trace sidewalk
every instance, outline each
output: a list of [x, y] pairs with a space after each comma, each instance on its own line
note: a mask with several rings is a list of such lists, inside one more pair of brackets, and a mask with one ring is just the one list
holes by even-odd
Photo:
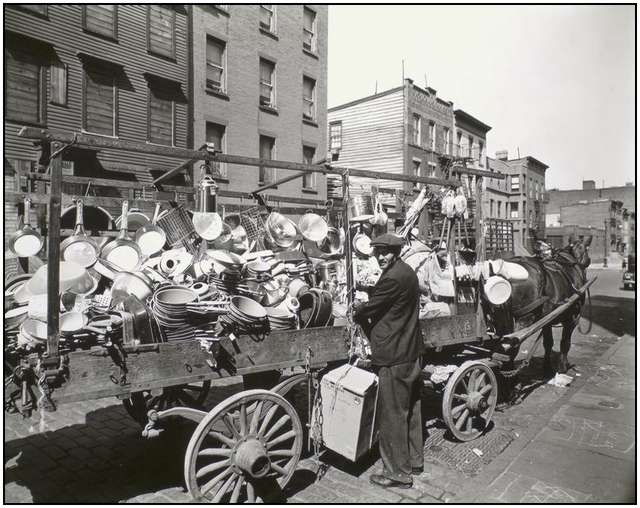
[[551, 419], [545, 423], [532, 440], [504, 465], [502, 472], [494, 470], [494, 480], [488, 479], [488, 487], [460, 496], [468, 502], [503, 503], [579, 503], [583, 502], [632, 503], [636, 502], [635, 456], [635, 349], [633, 337], [623, 336], [602, 359], [598, 372], [586, 381], [583, 386], [566, 400], [562, 400]]

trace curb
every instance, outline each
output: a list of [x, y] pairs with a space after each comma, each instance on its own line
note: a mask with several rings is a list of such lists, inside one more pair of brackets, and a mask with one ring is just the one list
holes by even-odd
[[[504, 453], [500, 455], [493, 461], [477, 476], [473, 480], [472, 484], [456, 493], [456, 503], [472, 503], [483, 502], [481, 498], [491, 484], [510, 467], [531, 442], [539, 435], [550, 420], [564, 404], [588, 383], [596, 374], [586, 378], [581, 378], [574, 383], [574, 389], [560, 397], [545, 413], [541, 414], [541, 418], [538, 423], [531, 426], [525, 437], [511, 444]], [[608, 360], [624, 342], [620, 340], [616, 343], [611, 345], [601, 357], [603, 361]], [[478, 489], [478, 483], [485, 486]]]

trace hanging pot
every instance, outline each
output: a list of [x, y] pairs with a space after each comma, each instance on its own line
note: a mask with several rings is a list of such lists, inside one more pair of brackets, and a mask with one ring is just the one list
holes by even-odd
[[372, 198], [371, 194], [365, 194], [358, 196], [354, 196], [349, 199], [349, 213], [350, 221], [367, 221], [374, 216], [374, 212]]
[[118, 237], [104, 246], [102, 250], [101, 257], [114, 264], [124, 270], [133, 271], [137, 269], [142, 259], [142, 253], [138, 244], [128, 239], [127, 235], [128, 219], [128, 201], [124, 199], [122, 207], [121, 225], [120, 233]]
[[144, 256], [150, 257], [160, 251], [166, 243], [166, 234], [163, 229], [157, 226], [157, 222], [161, 205], [158, 201], [155, 206], [154, 214], [151, 223], [140, 228], [136, 231], [135, 240]]
[[83, 220], [83, 201], [79, 199], [76, 202], [76, 224], [74, 234], [70, 237], [63, 241], [60, 248], [61, 256], [64, 261], [70, 261], [75, 262], [86, 268], [93, 266], [97, 261], [99, 249], [97, 243], [90, 237], [85, 232]]
[[306, 239], [317, 243], [322, 241], [326, 238], [328, 231], [328, 226], [325, 220], [320, 216], [314, 213], [307, 213], [303, 215], [298, 223], [298, 227], [303, 237]]
[[19, 257], [29, 257], [33, 256], [39, 252], [43, 245], [43, 240], [40, 234], [30, 226], [29, 221], [31, 199], [27, 197], [24, 201], [24, 225], [20, 230], [14, 233], [9, 242], [9, 250]]
[[[150, 222], [149, 217], [139, 209], [133, 208], [128, 210], [126, 214], [127, 222], [127, 227], [129, 227], [133, 230], [136, 230], [146, 225]], [[115, 220], [116, 227], [121, 227], [122, 225], [123, 218], [125, 215], [124, 213]]]
[[205, 175], [200, 181], [198, 187], [196, 195], [196, 209], [202, 213], [217, 213], [217, 192], [218, 186], [213, 178], [209, 175]]

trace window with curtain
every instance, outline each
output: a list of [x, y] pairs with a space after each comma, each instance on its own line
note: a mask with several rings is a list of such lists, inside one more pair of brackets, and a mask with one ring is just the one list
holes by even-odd
[[83, 128], [87, 132], [111, 136], [117, 136], [117, 93], [116, 78], [112, 68], [101, 65], [85, 64], [84, 89]]
[[513, 218], [518, 218], [519, 215], [518, 210], [518, 204], [517, 202], [513, 202], [511, 203], [510, 204], [510, 217]]
[[153, 4], [147, 6], [148, 12], [147, 36], [148, 44], [148, 50], [153, 53], [171, 58], [175, 58], [175, 26], [176, 14], [173, 9]]
[[[259, 157], [262, 159], [269, 160], [274, 158], [275, 152], [275, 138], [264, 135], [260, 135], [260, 144], [259, 151], [260, 149]], [[265, 184], [275, 182], [275, 169], [261, 166], [259, 168], [259, 184]]]
[[98, 34], [113, 38], [117, 38], [117, 5], [109, 4], [88, 4], [83, 6], [83, 28], [88, 31]]
[[[213, 144], [215, 149], [224, 153], [226, 150], [226, 127], [227, 126], [211, 122], [206, 122], [206, 142]], [[227, 177], [227, 167], [226, 163], [219, 163], [218, 170], [223, 177]]]
[[4, 54], [5, 58], [5, 115], [7, 119], [37, 124], [44, 122], [44, 111], [43, 68], [39, 60], [32, 54], [23, 48], [5, 46]]
[[159, 85], [155, 84], [149, 86], [148, 121], [148, 141], [152, 143], [173, 146], [175, 143], [175, 103], [173, 93]]
[[272, 62], [263, 58], [260, 58], [260, 91], [259, 104], [273, 108], [276, 108], [275, 99], [275, 63]]
[[[316, 149], [310, 146], [303, 146], [303, 161], [305, 164], [312, 165], [315, 157], [315, 153]], [[315, 189], [316, 185], [316, 173], [308, 173], [303, 176], [303, 188], [308, 189]]]
[[271, 4], [260, 4], [260, 27], [270, 32], [275, 33], [275, 5]]
[[316, 51], [316, 27], [315, 29], [316, 21], [316, 13], [311, 9], [307, 7], [303, 7], [303, 48], [309, 51]]
[[215, 38], [207, 36], [206, 61], [206, 87], [212, 90], [222, 92], [226, 91], [225, 80], [225, 57], [226, 43]]
[[314, 79], [304, 76], [303, 77], [303, 118], [309, 120], [314, 120], [316, 115], [315, 110], [315, 92], [316, 82]]

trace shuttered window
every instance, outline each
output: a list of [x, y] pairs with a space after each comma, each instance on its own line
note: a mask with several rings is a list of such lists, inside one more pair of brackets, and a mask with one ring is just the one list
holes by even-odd
[[157, 5], [148, 5], [148, 25], [147, 35], [148, 41], [148, 51], [171, 58], [175, 58], [175, 23], [176, 15], [174, 10]]
[[40, 62], [33, 55], [21, 48], [13, 47], [9, 48], [5, 47], [5, 114], [8, 119], [30, 123], [40, 123], [44, 122], [43, 113], [43, 68]]
[[50, 78], [49, 85], [50, 89], [49, 94], [51, 103], [63, 106], [67, 104], [67, 66], [61, 62], [54, 62], [50, 67]]
[[148, 141], [152, 143], [174, 146], [175, 118], [175, 106], [174, 95], [169, 91], [158, 85], [154, 85], [149, 87], [148, 114]]
[[111, 5], [87, 4], [83, 6], [83, 26], [87, 31], [113, 38], [117, 38], [117, 5]]
[[113, 136], [117, 136], [117, 90], [114, 70], [107, 66], [85, 64], [84, 93], [83, 124], [83, 130], [92, 133]]

